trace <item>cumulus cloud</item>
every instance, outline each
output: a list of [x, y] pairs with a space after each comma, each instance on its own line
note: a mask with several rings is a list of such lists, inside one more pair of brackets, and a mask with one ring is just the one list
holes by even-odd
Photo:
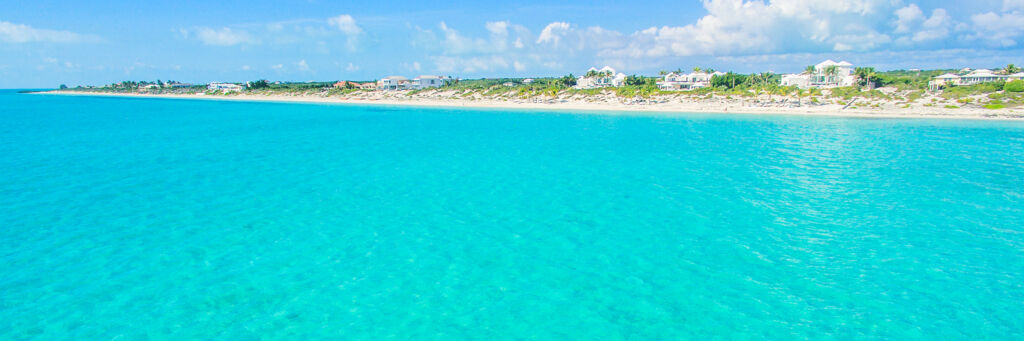
[[440, 23], [439, 38], [431, 31], [417, 28], [420, 38], [413, 46], [434, 51], [432, 59], [438, 69], [448, 72], [474, 72], [500, 70], [526, 71], [531, 68], [564, 69], [567, 60], [578, 66], [609, 64], [626, 70], [647, 68], [693, 58], [795, 54], [832, 54], [830, 58], [851, 58], [845, 56], [891, 50], [903, 51], [933, 48], [952, 48], [972, 46], [978, 40], [1000, 48], [1015, 46], [1024, 34], [1024, 0], [1003, 0], [1003, 11], [978, 14], [970, 17], [970, 22], [959, 22], [944, 8], [932, 7], [925, 11], [913, 0], [701, 0], [706, 14], [691, 23], [644, 28], [631, 32], [622, 32], [598, 26], [579, 26], [571, 22], [555, 21], [540, 27], [537, 35], [532, 35], [527, 28], [505, 21], [485, 23], [487, 35], [477, 37], [465, 35], [444, 23]]
[[28, 43], [37, 42], [60, 43], [88, 43], [102, 41], [99, 37], [93, 35], [81, 34], [68, 31], [53, 30], [36, 28], [26, 25], [13, 23], [5, 21], [0, 21], [0, 41], [8, 43]]
[[345, 69], [346, 71], [351, 72], [357, 71], [361, 68], [359, 66], [355, 65], [352, 63], [348, 63], [348, 64]]
[[[196, 38], [204, 44], [216, 46], [227, 46], [247, 44], [256, 44], [260, 41], [246, 31], [236, 30], [227, 27], [219, 29], [209, 28], [199, 28], [194, 31]], [[187, 31], [183, 31], [187, 37]]]
[[559, 44], [563, 36], [569, 32], [571, 25], [565, 22], [553, 22], [546, 26], [541, 32], [536, 42], [538, 44], [549, 43], [556, 46]]
[[903, 33], [910, 34], [910, 40], [917, 42], [940, 39], [949, 36], [950, 30], [954, 25], [952, 17], [950, 17], [945, 9], [939, 8], [933, 10], [931, 17], [925, 16], [922, 10], [915, 4], [910, 4], [895, 11], [896, 19], [895, 24], [895, 33]]
[[362, 33], [363, 31], [356, 23], [356, 21], [350, 15], [345, 14], [334, 17], [328, 19], [328, 24], [333, 27], [341, 31], [347, 35], [357, 35]]
[[1012, 47], [1017, 46], [1017, 42], [1024, 34], [1024, 13], [1015, 11], [1006, 13], [998, 14], [991, 12], [971, 16], [971, 20], [977, 33], [969, 36], [970, 39], [979, 39], [988, 42], [990, 45], [998, 47]]
[[342, 14], [328, 19], [328, 25], [341, 31], [347, 38], [347, 47], [351, 50], [355, 49], [358, 39], [364, 32], [362, 28], [358, 26], [354, 18], [347, 14]]

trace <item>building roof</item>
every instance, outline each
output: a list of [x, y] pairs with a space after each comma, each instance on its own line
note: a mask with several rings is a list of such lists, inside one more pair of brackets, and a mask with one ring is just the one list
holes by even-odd
[[422, 75], [417, 78], [422, 79], [439, 79], [443, 78], [442, 76], [430, 75]]
[[961, 77], [959, 76], [954, 74], [950, 74], [948, 73], [946, 74], [945, 74], [935, 77], [935, 79], [957, 79]]
[[384, 79], [395, 80], [408, 80], [408, 78], [401, 76], [389, 76], [384, 78]]
[[845, 67], [852, 66], [854, 65], [846, 61], [836, 62], [830, 59], [825, 61], [824, 61], [816, 65], [816, 68], [822, 68], [830, 66], [841, 66]]

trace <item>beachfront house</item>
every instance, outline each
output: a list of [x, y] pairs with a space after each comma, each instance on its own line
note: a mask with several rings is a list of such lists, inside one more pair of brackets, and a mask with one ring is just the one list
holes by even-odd
[[208, 84], [208, 90], [213, 91], [241, 91], [244, 89], [243, 86], [237, 84], [217, 82], [213, 82]]
[[531, 78], [527, 78], [522, 81], [523, 84], [527, 84], [528, 85], [533, 83], [534, 81], [535, 80]]
[[613, 68], [606, 66], [601, 69], [591, 68], [582, 76], [578, 77], [575, 88], [580, 89], [589, 89], [607, 87], [617, 87], [621, 86], [625, 83], [626, 75], [622, 73], [617, 73]]
[[364, 82], [366, 83], [362, 83], [357, 86], [361, 89], [366, 90], [375, 90], [377, 86], [377, 83], [373, 82]]
[[1001, 75], [996, 75], [993, 71], [985, 69], [977, 69], [961, 77], [961, 81], [959, 85], [972, 85], [996, 81], [1000, 80], [1004, 80], [1008, 77]]
[[672, 72], [664, 76], [663, 80], [656, 82], [660, 89], [668, 91], [689, 90], [707, 87], [711, 85], [711, 79], [715, 76], [723, 75], [726, 73], [720, 72], [711, 72], [697, 71], [692, 73], [687, 74]]
[[807, 71], [799, 74], [786, 74], [781, 76], [781, 86], [795, 86], [802, 89], [813, 88], [830, 88], [852, 86], [857, 83], [853, 64], [845, 61], [837, 62], [831, 60], [827, 60], [814, 66]]
[[444, 76], [428, 75], [422, 75], [412, 80], [412, 88], [417, 89], [434, 88], [443, 86], [448, 78]]
[[406, 77], [398, 76], [390, 76], [383, 78], [377, 82], [377, 90], [407, 90], [411, 88], [411, 83]]
[[[961, 75], [951, 74], [944, 74], [934, 78], [933, 80], [929, 81], [929, 90], [939, 90], [945, 88], [956, 86], [966, 86], [998, 81], [1008, 81], [1024, 79], [1024, 73], [1018, 73], [1010, 75], [999, 75], [988, 69], [978, 69], [969, 71], [965, 74]], [[968, 67], [963, 70], [970, 70]]]
[[959, 75], [948, 73], [936, 77], [928, 83], [930, 90], [938, 90], [946, 87], [955, 86], [961, 85], [961, 78]]

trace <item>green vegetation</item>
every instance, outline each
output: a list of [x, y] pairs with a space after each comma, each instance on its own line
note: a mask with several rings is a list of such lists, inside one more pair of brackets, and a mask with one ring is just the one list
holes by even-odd
[[1012, 92], [1017, 93], [1024, 92], [1024, 80], [1016, 80], [1005, 83], [1003, 89], [1008, 92]]

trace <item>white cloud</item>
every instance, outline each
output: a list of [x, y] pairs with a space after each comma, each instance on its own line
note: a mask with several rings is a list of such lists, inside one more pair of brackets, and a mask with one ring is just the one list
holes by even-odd
[[328, 23], [329, 25], [338, 29], [347, 35], [351, 36], [360, 34], [364, 31], [356, 24], [356, 21], [350, 15], [345, 14], [334, 17], [328, 19]]
[[[206, 45], [223, 46], [228, 46], [246, 44], [256, 44], [260, 41], [247, 32], [239, 30], [233, 30], [230, 28], [225, 27], [220, 29], [206, 28], [199, 28], [194, 31], [196, 38]], [[183, 31], [183, 34], [187, 34], [187, 31]]]
[[513, 63], [513, 67], [516, 72], [521, 72], [526, 70], [526, 65], [518, 61], [514, 61]]
[[976, 33], [967, 37], [970, 39], [978, 39], [989, 42], [989, 44], [998, 47], [1010, 47], [1017, 46], [1017, 40], [1024, 35], [1024, 13], [1017, 12], [1013, 12], [998, 14], [991, 12], [971, 16]]
[[888, 0], [835, 0], [829, 1], [807, 0], [703, 0], [703, 6], [709, 13], [690, 25], [653, 27], [633, 33], [626, 47], [603, 52], [605, 57], [652, 58], [776, 53], [787, 51], [821, 52], [830, 50], [839, 51], [862, 51], [880, 47], [892, 41], [890, 35], [876, 30], [879, 16], [888, 15], [898, 1]]
[[364, 32], [362, 28], [358, 26], [354, 18], [347, 14], [345, 14], [330, 18], [328, 20], [328, 25], [339, 30], [347, 37], [347, 46], [349, 50], [355, 50], [359, 38]]
[[61, 43], [83, 43], [98, 42], [102, 40], [98, 37], [93, 35], [78, 34], [73, 32], [34, 28], [30, 26], [21, 24], [17, 24], [5, 21], [0, 21], [0, 41], [8, 43], [25, 43], [38, 42]]
[[1003, 12], [1018, 11], [1024, 11], [1024, 0], [1003, 0]]
[[354, 72], [359, 70], [360, 68], [359, 66], [355, 65], [352, 63], [348, 63], [348, 64], [345, 69], [346, 71], [350, 72]]
[[911, 4], [895, 11], [897, 18], [895, 24], [897, 33], [904, 33], [908, 32], [916, 25], [924, 19], [924, 15], [921, 9], [915, 4]]
[[280, 71], [284, 69], [284, 65], [282, 64], [275, 64], [277, 65], [272, 65], [271, 67], [273, 70]]
[[563, 22], [552, 22], [544, 28], [536, 41], [537, 44], [548, 43], [557, 46], [562, 39], [562, 38], [570, 29], [570, 24]]
[[896, 33], [910, 34], [909, 39], [914, 42], [920, 42], [939, 39], [949, 36], [950, 29], [956, 26], [951, 18], [945, 9], [940, 8], [933, 10], [931, 17], [926, 17], [921, 9], [915, 3], [894, 11], [897, 18], [894, 24]]
[[[487, 22], [485, 26], [490, 35], [489, 39], [467, 37], [461, 34], [456, 30], [450, 27], [444, 22], [439, 23], [439, 28], [444, 38], [440, 42], [444, 53], [451, 54], [492, 53], [501, 52], [507, 50], [510, 33], [509, 28], [515, 28], [507, 22]], [[430, 39], [434, 39], [432, 33], [424, 30], [424, 38]]]
[[305, 59], [301, 60], [296, 64], [296, 65], [300, 71], [309, 71], [310, 69], [309, 65], [308, 64]]

